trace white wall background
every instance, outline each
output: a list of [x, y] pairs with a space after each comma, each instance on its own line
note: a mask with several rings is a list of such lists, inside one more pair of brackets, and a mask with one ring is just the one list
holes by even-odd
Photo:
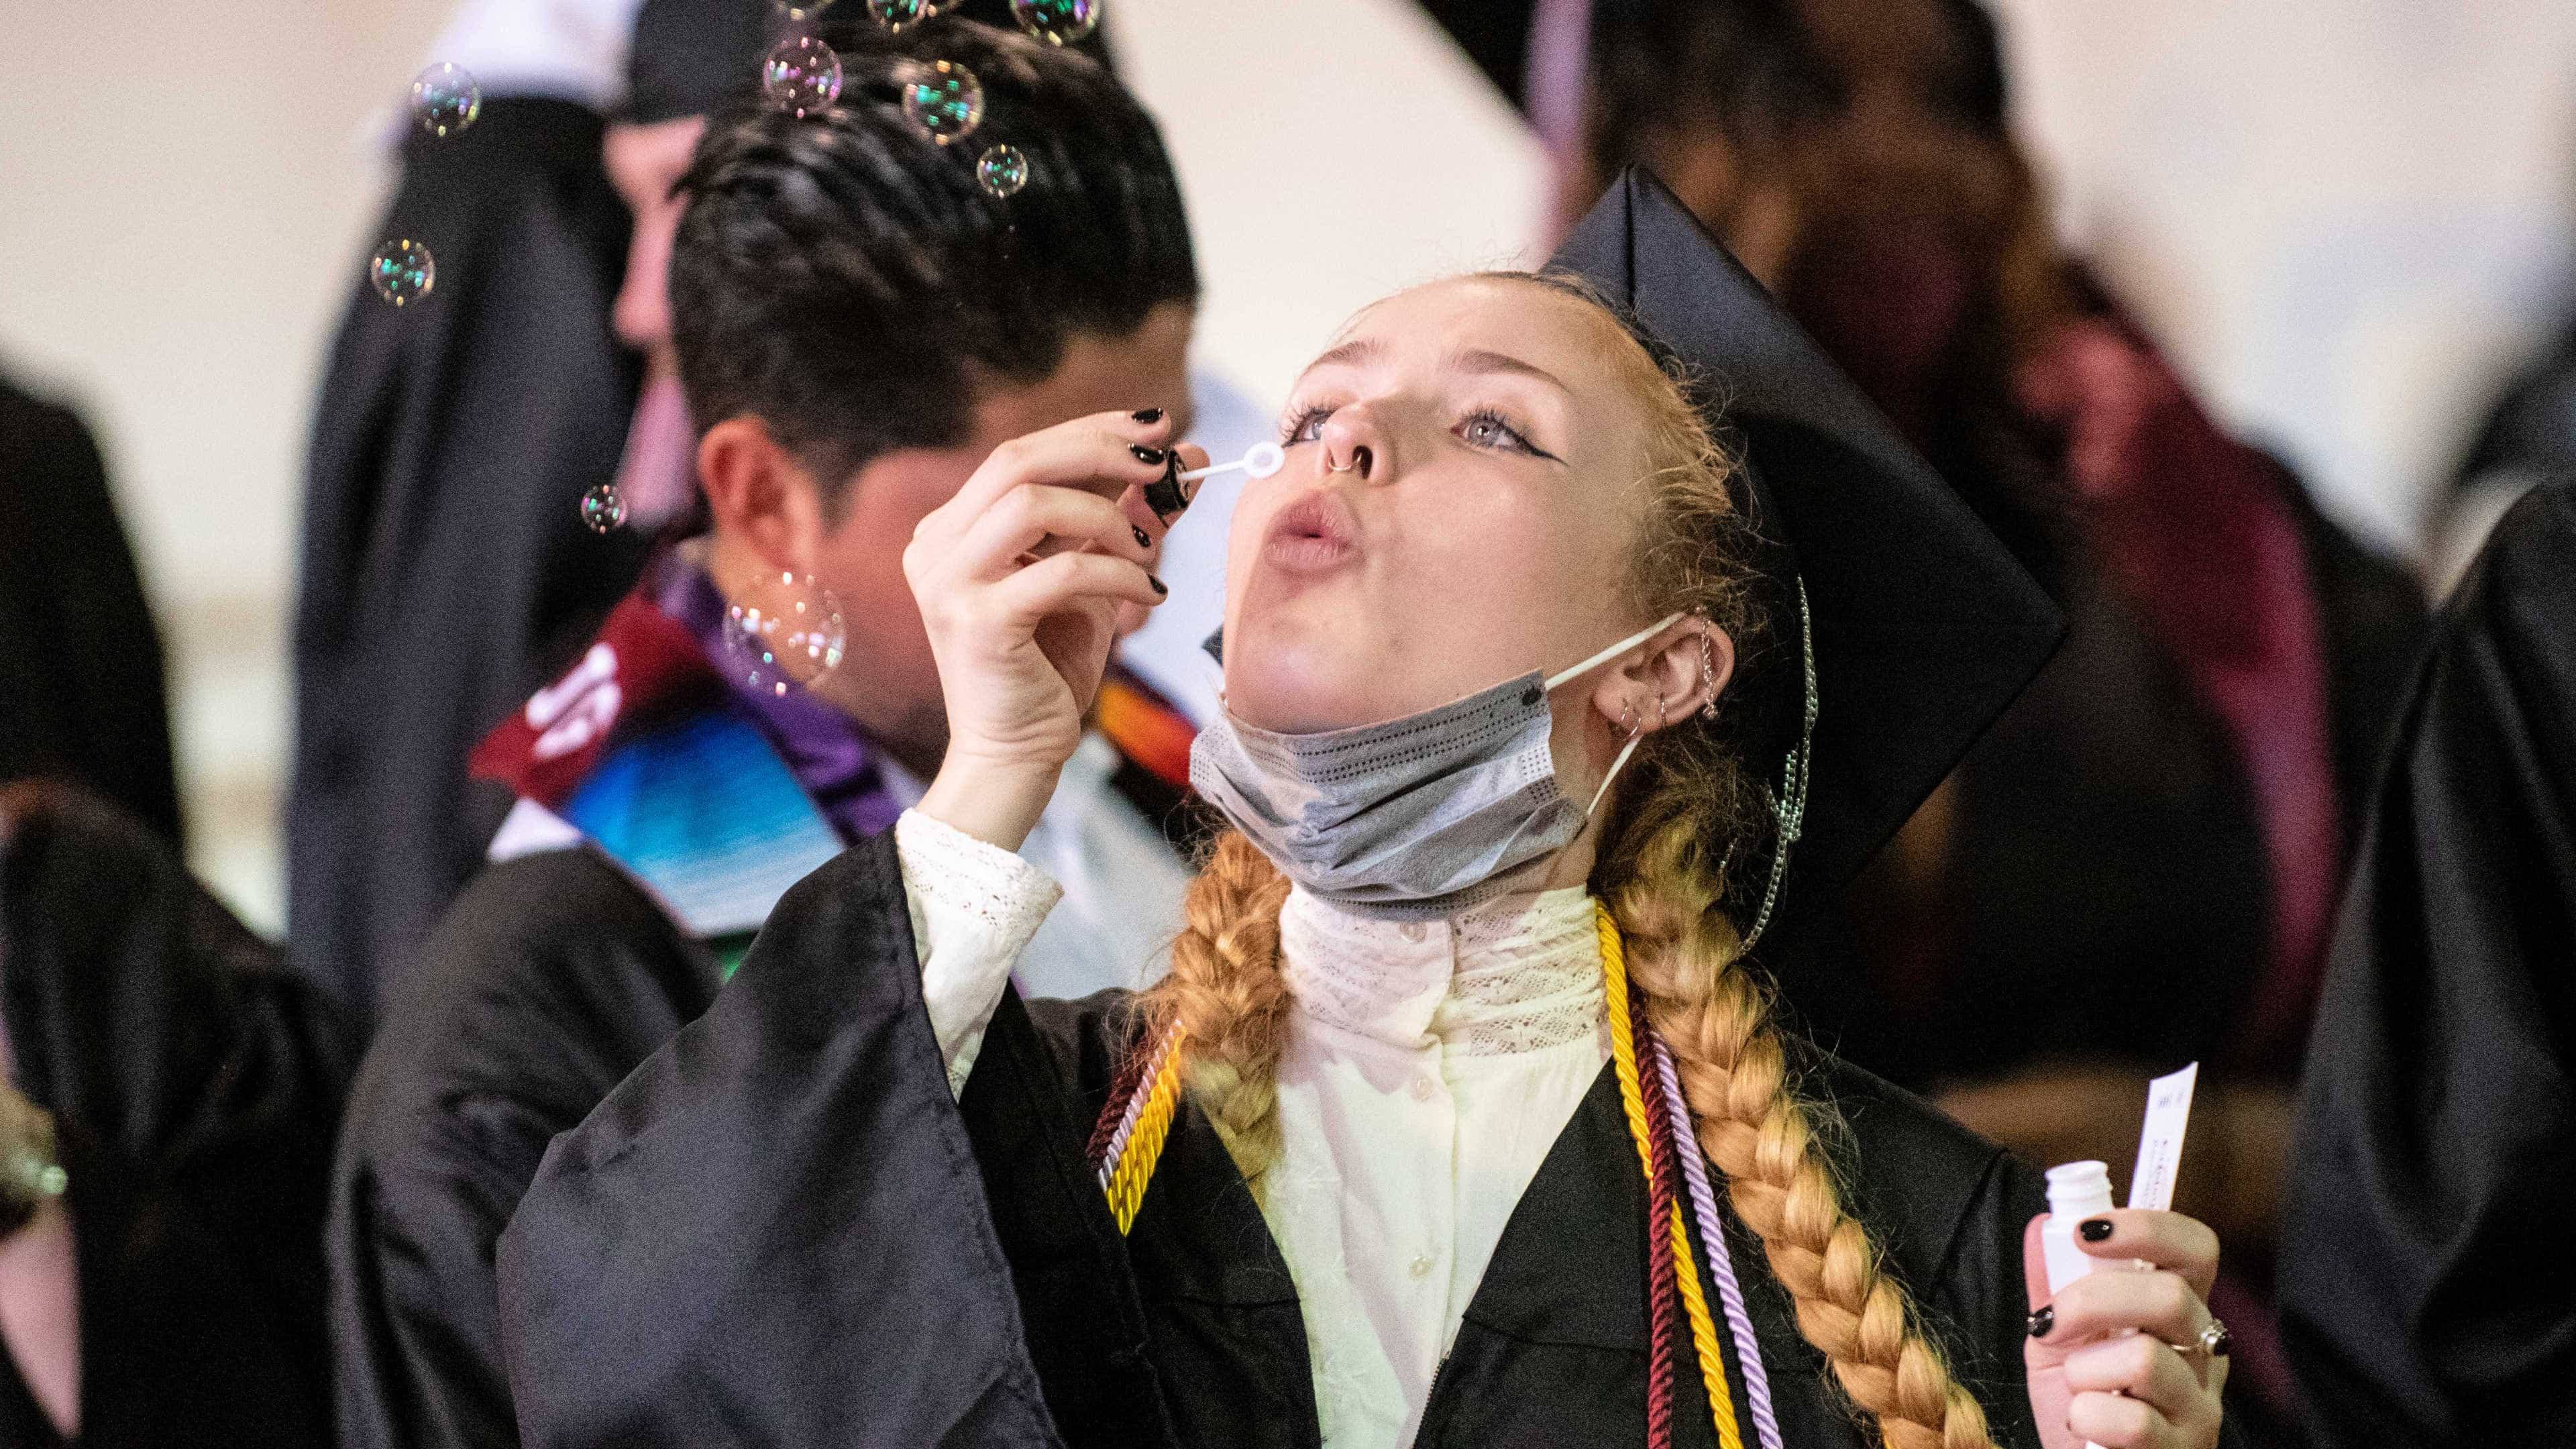
[[75, 401], [100, 437], [166, 638], [194, 864], [263, 928], [278, 925], [277, 799], [288, 735], [284, 657], [304, 423], [334, 314], [359, 263], [380, 177], [361, 132], [368, 116], [401, 99], [416, 60], [444, 16], [446, 0], [225, 0], [217, 5], [135, 0], [104, 6], [56, 0], [0, 0], [0, 359], [38, 389]]
[[2062, 227], [2104, 270], [2233, 425], [2285, 451], [2336, 514], [2392, 547], [2413, 548], [2427, 489], [2445, 477], [2501, 381], [2560, 326], [2569, 277], [2569, 201], [2576, 160], [2576, 3], [2544, 0], [1993, 0], [2007, 23], [2021, 127], [2054, 173]]
[[[2410, 541], [2420, 500], [2501, 376], [2553, 328], [2566, 279], [2568, 188], [2576, 173], [2576, 4], [2550, 0], [1996, 0], [2009, 25], [2022, 123], [2055, 182], [2063, 221], [2232, 422], [2285, 448], [2339, 513], [2392, 544]], [[406, 83], [446, 15], [447, 0], [225, 0], [224, 5], [0, 0], [0, 360], [83, 407], [101, 434], [169, 641], [195, 863], [260, 926], [278, 924], [276, 817], [288, 736], [284, 653], [302, 443], [321, 356], [383, 182], [364, 128]], [[1202, 335], [1205, 356], [1269, 404], [1332, 326], [1370, 297], [1429, 275], [1523, 258], [1543, 202], [1538, 153], [1509, 115], [1403, 0], [1111, 0], [1113, 35], [1140, 89], [1164, 120], [1189, 194], [1209, 288]]]

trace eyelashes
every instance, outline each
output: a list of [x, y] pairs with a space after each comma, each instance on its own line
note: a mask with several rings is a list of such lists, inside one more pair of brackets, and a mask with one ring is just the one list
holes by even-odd
[[[1453, 434], [1473, 447], [1489, 450], [1511, 451], [1553, 460], [1556, 456], [1534, 446], [1520, 427], [1499, 411], [1489, 407], [1473, 410], [1452, 429]], [[1282, 448], [1318, 440], [1321, 425], [1333, 414], [1333, 408], [1309, 404], [1292, 412], [1282, 423], [1280, 441]]]
[[1282, 424], [1280, 442], [1283, 447], [1317, 440], [1312, 430], [1318, 428], [1330, 415], [1332, 409], [1308, 405], [1292, 413]]

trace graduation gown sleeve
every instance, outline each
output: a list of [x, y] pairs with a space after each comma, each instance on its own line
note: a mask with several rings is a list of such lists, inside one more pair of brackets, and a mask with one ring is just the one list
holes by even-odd
[[714, 1442], [875, 1446], [1058, 1444], [1023, 1337], [1020, 1310], [973, 1152], [925, 1008], [894, 841], [883, 836], [857, 845], [789, 891], [718, 1003], [618, 1087], [589, 1119], [551, 1145], [499, 1248], [504, 1343], [524, 1442], [532, 1446], [696, 1446]]
[[192, 881], [160, 838], [108, 807], [58, 787], [20, 786], [0, 794], [0, 1002], [21, 1092], [54, 1115], [77, 1248], [83, 1443], [148, 1448], [241, 1443], [324, 1449], [330, 1444], [320, 1234], [331, 1140], [347, 1077], [348, 1035], [337, 1007]]
[[493, 1249], [554, 1134], [573, 1128], [631, 1070], [706, 1008], [720, 981], [714, 956], [682, 935], [639, 888], [588, 848], [536, 854], [486, 868], [443, 917], [387, 1010], [353, 1090], [336, 1158], [327, 1245], [334, 1376], [341, 1449], [508, 1449], [518, 1443], [497, 1322]]
[[2576, 1193], [2576, 484], [2537, 489], [2506, 516], [2441, 622], [2388, 756], [2343, 914], [2308, 1064], [2286, 1203], [2279, 1285], [2284, 1329], [2308, 1423], [2320, 1446], [2576, 1442], [2576, 1293], [2571, 1293], [2564, 1221]]

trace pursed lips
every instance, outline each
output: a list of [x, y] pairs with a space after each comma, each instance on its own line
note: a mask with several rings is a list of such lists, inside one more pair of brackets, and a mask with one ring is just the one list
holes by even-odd
[[1357, 524], [1347, 504], [1331, 490], [1318, 488], [1283, 508], [1270, 524], [1263, 541], [1262, 559], [1273, 567], [1290, 575], [1316, 575], [1336, 569], [1357, 556]]

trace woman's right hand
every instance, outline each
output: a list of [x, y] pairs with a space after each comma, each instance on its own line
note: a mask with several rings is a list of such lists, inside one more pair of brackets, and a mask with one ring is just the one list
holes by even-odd
[[1082, 417], [1003, 443], [947, 503], [924, 518], [904, 554], [904, 565], [940, 675], [950, 737], [941, 768], [919, 808], [927, 815], [1005, 849], [1017, 850], [1043, 809], [1062, 765], [1075, 749], [1116, 637], [1120, 604], [1157, 605], [1165, 594], [1155, 575], [1164, 524], [1143, 501], [1143, 488], [1165, 476], [1168, 414], [1146, 423], [1125, 412]]

